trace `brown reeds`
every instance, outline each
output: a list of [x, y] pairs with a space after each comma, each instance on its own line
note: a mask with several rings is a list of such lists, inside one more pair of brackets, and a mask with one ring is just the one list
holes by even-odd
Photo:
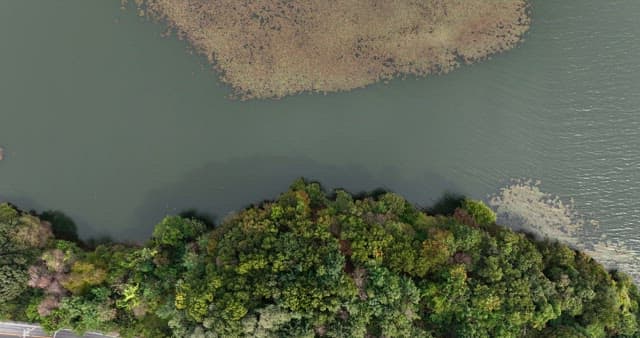
[[231, 85], [239, 98], [276, 98], [305, 91], [328, 92], [354, 89], [401, 74], [423, 75], [448, 72], [462, 63], [470, 63], [516, 46], [530, 25], [527, 0], [315, 0], [311, 1], [289, 0], [144, 0], [142, 6], [148, 15], [165, 22], [221, 71], [222, 80]]

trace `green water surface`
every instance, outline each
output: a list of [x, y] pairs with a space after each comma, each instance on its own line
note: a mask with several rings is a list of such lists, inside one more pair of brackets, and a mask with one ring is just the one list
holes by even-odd
[[477, 65], [468, 66], [445, 76], [394, 81], [347, 93], [297, 96], [275, 101], [238, 102], [227, 99], [229, 90], [199, 57], [187, 54], [185, 42], [160, 37], [163, 27], [136, 16], [134, 11], [121, 11], [118, 0], [4, 0], [0, 4], [0, 146], [5, 147], [5, 159], [0, 162], [0, 199], [11, 201], [24, 208], [63, 210], [78, 222], [82, 237], [108, 234], [119, 239], [147, 239], [154, 224], [166, 214], [192, 207], [220, 217], [249, 203], [273, 197], [299, 175], [322, 181], [328, 188], [341, 186], [355, 191], [383, 186], [402, 194], [417, 204], [428, 204], [448, 189], [482, 199], [515, 178], [540, 178], [544, 190], [567, 198], [573, 197], [580, 211], [599, 221], [606, 234], [640, 250], [640, 24], [640, 0], [594, 0], [534, 1], [534, 26], [521, 47]]

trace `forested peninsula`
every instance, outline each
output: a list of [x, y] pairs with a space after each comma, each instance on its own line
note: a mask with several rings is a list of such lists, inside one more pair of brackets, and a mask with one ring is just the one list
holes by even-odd
[[167, 217], [156, 226], [149, 241], [143, 245], [81, 242], [74, 234], [71, 220], [58, 213], [48, 212], [38, 216], [20, 211], [10, 204], [0, 204], [0, 318], [39, 323], [46, 329], [71, 328], [79, 332], [95, 330], [131, 337], [567, 337], [639, 337], [640, 294], [630, 278], [623, 273], [607, 270], [588, 256], [551, 240], [541, 240], [497, 225], [495, 213], [479, 201], [449, 198], [427, 210], [420, 210], [397, 194], [381, 191], [356, 196], [340, 189], [327, 194], [319, 184], [298, 180], [274, 201], [265, 201], [227, 217], [218, 224], [193, 214]]
[[492, 54], [514, 48], [529, 28], [530, 20], [528, 0], [397, 0], [393, 1], [361, 0], [338, 1], [328, 0], [274, 0], [252, 1], [222, 0], [135, 0], [141, 13], [164, 23], [180, 37], [188, 41], [196, 52], [206, 57], [221, 74], [221, 79], [233, 88], [236, 96], [243, 99], [260, 98], [276, 98], [305, 91], [329, 92], [350, 90], [400, 75], [424, 75], [451, 71], [462, 63], [469, 63], [484, 59]]

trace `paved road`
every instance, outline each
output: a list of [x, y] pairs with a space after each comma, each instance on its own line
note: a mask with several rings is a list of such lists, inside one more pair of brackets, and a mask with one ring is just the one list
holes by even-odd
[[[0, 338], [13, 338], [17, 337], [32, 338], [50, 338], [54, 335], [48, 335], [38, 326], [27, 324], [8, 322], [0, 322]], [[61, 330], [55, 333], [55, 338], [80, 338], [68, 330]], [[102, 334], [90, 332], [81, 337], [94, 338], [100, 338], [111, 337]]]

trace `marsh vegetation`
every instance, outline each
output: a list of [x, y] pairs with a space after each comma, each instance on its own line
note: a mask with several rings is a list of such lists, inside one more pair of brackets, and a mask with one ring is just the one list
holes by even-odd
[[223, 81], [231, 85], [240, 98], [267, 98], [280, 97], [305, 91], [329, 92], [353, 89], [403, 74], [423, 75], [449, 72], [462, 63], [468, 63], [484, 59], [490, 55], [514, 47], [528, 29], [530, 21], [527, 0], [436, 0], [420, 1], [406, 0], [386, 1], [366, 0], [334, 1], [294, 1], [176, 0], [139, 0], [140, 11], [164, 22], [182, 38], [188, 40], [195, 50], [206, 57], [220, 71]]

